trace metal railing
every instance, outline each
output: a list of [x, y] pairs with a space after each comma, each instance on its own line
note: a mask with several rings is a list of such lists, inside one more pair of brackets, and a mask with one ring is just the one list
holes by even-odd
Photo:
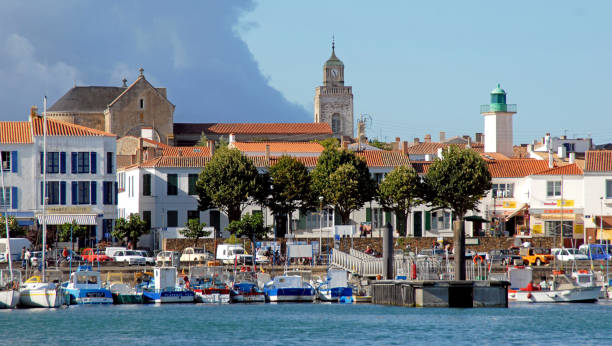
[[480, 113], [499, 112], [511, 112], [516, 113], [517, 111], [517, 105], [515, 104], [486, 104], [480, 106]]

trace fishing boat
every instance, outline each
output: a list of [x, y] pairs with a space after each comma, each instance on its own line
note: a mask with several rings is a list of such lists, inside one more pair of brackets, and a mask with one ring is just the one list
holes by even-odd
[[123, 275], [120, 273], [108, 273], [107, 275], [106, 286], [111, 292], [114, 304], [142, 304], [144, 300], [142, 291], [134, 287], [123, 281]]
[[91, 266], [83, 265], [78, 267], [77, 271], [71, 274], [69, 282], [62, 284], [63, 288], [70, 296], [70, 304], [112, 304], [113, 302], [111, 291], [101, 286], [100, 272], [92, 270]]
[[228, 284], [230, 280], [230, 275], [224, 268], [219, 266], [209, 267], [198, 266], [190, 268], [190, 285], [195, 294], [195, 300], [200, 303], [217, 304], [225, 304], [230, 302], [230, 288]]
[[316, 282], [317, 298], [322, 301], [340, 302], [347, 303], [353, 303], [353, 290], [348, 284], [348, 271], [341, 269], [334, 269], [330, 268], [324, 280]]
[[265, 302], [265, 293], [258, 287], [257, 282], [256, 274], [252, 272], [245, 272], [241, 273], [238, 273], [234, 279], [234, 283], [230, 291], [230, 303], [249, 303], [258, 302], [262, 303]]
[[144, 302], [149, 303], [193, 303], [195, 295], [193, 291], [177, 286], [177, 272], [176, 267], [154, 267], [154, 277], [143, 286], [143, 292]]
[[266, 300], [273, 302], [313, 302], [315, 298], [315, 290], [308, 282], [304, 281], [300, 275], [286, 275], [275, 276], [273, 280], [265, 284], [264, 288], [264, 292], [266, 295]]
[[0, 270], [0, 309], [12, 309], [16, 307], [19, 302], [20, 296], [19, 286], [20, 278], [18, 271], [13, 272], [10, 270]]
[[47, 282], [43, 281], [42, 277], [38, 275], [34, 275], [24, 282], [21, 288], [19, 306], [27, 308], [57, 308], [69, 302], [69, 298], [60, 285], [61, 277], [61, 272], [59, 271], [47, 271]]
[[577, 302], [596, 302], [600, 294], [601, 286], [579, 286], [576, 281], [562, 271], [554, 271], [550, 279], [550, 283], [543, 287], [533, 284], [531, 268], [516, 267], [509, 268], [508, 275], [510, 286], [508, 290], [508, 297], [509, 301], [537, 303]]

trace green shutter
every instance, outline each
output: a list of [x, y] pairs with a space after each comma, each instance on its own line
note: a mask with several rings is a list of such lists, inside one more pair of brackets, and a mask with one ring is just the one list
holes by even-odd
[[299, 215], [298, 228], [299, 229], [303, 230], [306, 229], [306, 216], [301, 212], [303, 211], [299, 211]]
[[426, 211], [425, 214], [425, 230], [430, 230], [431, 228], [431, 213], [430, 211]]
[[392, 223], [392, 219], [391, 212], [387, 211], [385, 213], [385, 221], [384, 223], [385, 227], [388, 223], [390, 224]]
[[372, 220], [372, 209], [370, 208], [366, 208], [366, 222], [371, 222]]

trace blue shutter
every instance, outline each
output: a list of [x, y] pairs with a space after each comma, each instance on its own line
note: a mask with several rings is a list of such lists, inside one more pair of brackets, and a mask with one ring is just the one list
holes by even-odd
[[66, 172], [66, 152], [60, 152], [60, 173], [65, 174]]
[[77, 174], [78, 170], [78, 153], [76, 152], [72, 152], [71, 155], [71, 173], [73, 174]]
[[18, 209], [18, 188], [16, 187], [12, 187], [11, 198], [12, 196], [12, 209]]
[[73, 181], [71, 185], [72, 185], [71, 191], [72, 199], [72, 203], [73, 205], [77, 205], [78, 203], [78, 182], [74, 181]]
[[40, 173], [43, 174], [44, 160], [44, 153], [42, 152], [40, 152]]
[[11, 160], [12, 160], [11, 164], [11, 168], [13, 173], [17, 173], [18, 171], [18, 152], [16, 151], [12, 151], [11, 156]]
[[40, 185], [40, 203], [42, 206], [43, 202], [43, 183], [41, 180]]
[[61, 181], [60, 184], [60, 204], [62, 205], [66, 205], [66, 183], [65, 181]]
[[116, 182], [114, 182], [114, 203], [112, 204], [117, 205], [118, 203], [118, 183]]
[[96, 174], [97, 172], [97, 157], [96, 152], [91, 152], [90, 155], [91, 160], [90, 165], [90, 173], [92, 174]]
[[91, 199], [91, 204], [93, 205], [97, 204], [97, 182], [95, 181], [91, 181], [90, 189]]

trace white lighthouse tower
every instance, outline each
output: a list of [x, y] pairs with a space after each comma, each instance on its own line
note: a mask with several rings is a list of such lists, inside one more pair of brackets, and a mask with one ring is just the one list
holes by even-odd
[[498, 83], [497, 88], [491, 91], [491, 104], [481, 106], [481, 113], [484, 117], [484, 136], [485, 143], [484, 152], [497, 152], [509, 157], [513, 157], [513, 127], [512, 118], [516, 111], [516, 104], [506, 104], [506, 93]]

